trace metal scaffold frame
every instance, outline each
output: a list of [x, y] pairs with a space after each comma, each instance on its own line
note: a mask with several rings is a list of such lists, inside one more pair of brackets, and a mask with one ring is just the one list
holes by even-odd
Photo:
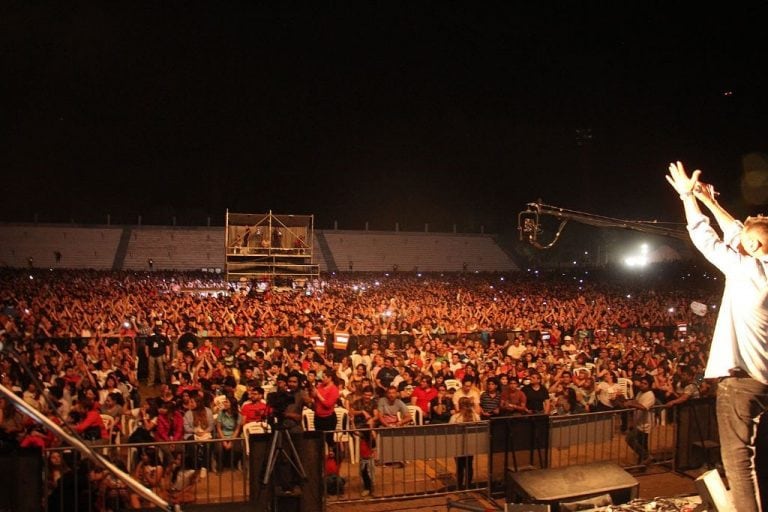
[[245, 279], [267, 280], [274, 283], [277, 278], [296, 280], [317, 278], [319, 274], [319, 265], [315, 264], [313, 255], [314, 227], [314, 215], [276, 215], [272, 211], [262, 214], [234, 213], [227, 210], [225, 228], [225, 255], [227, 280], [234, 281]]

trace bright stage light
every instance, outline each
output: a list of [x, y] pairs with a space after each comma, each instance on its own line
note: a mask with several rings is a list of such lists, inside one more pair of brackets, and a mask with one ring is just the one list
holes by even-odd
[[626, 257], [624, 261], [626, 266], [631, 267], [643, 267], [647, 265], [647, 258], [643, 256], [630, 256]]
[[645, 267], [648, 263], [648, 258], [649, 248], [648, 244], [643, 243], [639, 249], [639, 253], [629, 255], [625, 257], [624, 262], [627, 267], [634, 268], [640, 268]]

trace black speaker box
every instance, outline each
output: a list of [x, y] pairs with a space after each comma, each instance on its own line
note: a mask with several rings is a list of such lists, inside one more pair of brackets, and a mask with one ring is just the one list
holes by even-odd
[[[254, 512], [265, 512], [275, 509], [281, 512], [316, 512], [324, 509], [325, 491], [323, 472], [325, 460], [323, 432], [313, 431], [290, 435], [307, 478], [299, 485], [300, 489], [293, 495], [276, 495], [276, 486], [280, 469], [278, 465], [290, 464], [282, 457], [276, 458], [275, 469], [270, 476], [268, 484], [264, 484], [265, 472], [267, 466], [270, 449], [274, 434], [254, 434], [249, 437], [250, 451], [250, 497]], [[290, 447], [284, 446], [286, 453], [291, 453]]]
[[623, 504], [638, 496], [639, 482], [619, 466], [613, 463], [598, 462], [589, 464], [572, 466], [563, 468], [534, 470], [518, 472], [507, 470], [507, 489], [506, 502], [511, 503], [535, 503], [551, 505], [553, 511], [558, 511], [560, 504], [591, 498], [604, 494], [610, 494], [613, 504]]
[[35, 448], [27, 448], [25, 449], [17, 449], [0, 454], [0, 501], [0, 512], [13, 511], [11, 512], [41, 511], [41, 497], [45, 495], [43, 491], [43, 457], [41, 451]]

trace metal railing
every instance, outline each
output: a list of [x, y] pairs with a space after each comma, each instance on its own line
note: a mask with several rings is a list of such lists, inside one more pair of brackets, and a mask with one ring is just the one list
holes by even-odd
[[[593, 462], [613, 462], [625, 468], [643, 466], [645, 461], [631, 448], [628, 439], [634, 429], [632, 422], [634, 409], [609, 411], [550, 417], [548, 467], [554, 468]], [[667, 421], [668, 409], [658, 405], [649, 412], [651, 428], [648, 434], [648, 451], [654, 464], [671, 463], [675, 449], [676, 431], [675, 425]]]
[[338, 475], [344, 482], [343, 487], [326, 493], [327, 502], [350, 502], [375, 499], [382, 500], [411, 497], [436, 496], [473, 491], [488, 492], [489, 445], [489, 422], [442, 424], [358, 430], [336, 433], [337, 454], [341, 455]]
[[[244, 502], [250, 500], [249, 466], [245, 448], [245, 438], [239, 437], [232, 439], [196, 440], [161, 443], [144, 443], [109, 445], [95, 445], [94, 449], [106, 456], [119, 467], [133, 476], [173, 504], [195, 504]], [[69, 447], [47, 449], [45, 453], [47, 463], [45, 467], [46, 495], [43, 500], [43, 510], [50, 512], [68, 512], [72, 510], [120, 510], [140, 507], [147, 510], [156, 510], [120, 482]], [[63, 472], [54, 474], [51, 458], [61, 457]]]
[[[336, 460], [337, 476], [325, 473], [323, 484], [326, 504], [411, 498], [474, 492], [491, 497], [503, 492], [508, 471], [554, 468], [598, 462], [613, 462], [628, 470], [654, 464], [674, 469], [680, 460], [690, 464], [708, 455], [696, 446], [707, 447], [705, 441], [717, 438], [717, 433], [709, 425], [714, 419], [714, 400], [696, 400], [696, 421], [692, 421], [688, 403], [671, 409], [653, 407], [647, 449], [652, 460], [644, 460], [631, 448], [627, 438], [633, 427], [633, 409], [562, 416], [530, 415], [502, 417], [482, 422], [336, 431], [326, 439], [333, 444], [326, 447]], [[232, 450], [222, 450], [225, 439], [98, 446], [98, 450], [122, 464], [129, 473], [142, 477], [137, 469], [145, 448], [153, 447], [164, 467], [158, 490], [169, 501], [200, 504], [247, 502], [257, 498], [261, 477], [249, 474], [264, 466], [264, 450], [247, 450], [244, 438], [231, 439]], [[57, 484], [49, 484], [45, 500], [48, 512], [72, 510], [105, 510], [104, 497], [129, 501], [133, 498], [126, 490], [110, 488], [103, 475], [99, 478], [87, 471], [91, 465], [70, 448], [46, 449], [46, 458], [59, 451], [68, 469]], [[53, 481], [49, 466], [45, 481]], [[64, 491], [65, 485], [77, 491]]]
[[[540, 468], [551, 468], [605, 461], [614, 462], [627, 469], [642, 467], [640, 457], [630, 446], [627, 437], [632, 430], [633, 409], [558, 416], [534, 415], [499, 417], [488, 421], [471, 424], [434, 425], [337, 432], [337, 445], [343, 455], [338, 474], [344, 481], [343, 491], [327, 497], [328, 503], [438, 495], [467, 491], [490, 495], [500, 493], [504, 488], [507, 469], [515, 471]], [[657, 407], [651, 411], [651, 428], [648, 438], [648, 450], [654, 464], [672, 464], [676, 441], [676, 424], [667, 421], [668, 409]], [[368, 461], [360, 459], [360, 443], [375, 438], [375, 455]], [[458, 474], [470, 463], [473, 473], [470, 485], [461, 485]], [[363, 471], [372, 471], [368, 478], [374, 482], [371, 494], [364, 493], [366, 488]], [[461, 460], [469, 454], [474, 458]]]

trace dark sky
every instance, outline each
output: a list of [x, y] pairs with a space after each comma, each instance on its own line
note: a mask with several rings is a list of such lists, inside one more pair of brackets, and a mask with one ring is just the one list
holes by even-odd
[[680, 220], [679, 204], [663, 178], [669, 160], [680, 159], [702, 168], [736, 210], [745, 209], [739, 187], [744, 155], [767, 150], [766, 8], [733, 2], [705, 8], [701, 2], [359, 2], [163, 1], [54, 3], [29, 0], [4, 3], [0, 9], [0, 41], [3, 67], [0, 163], [4, 173], [0, 219], [97, 221], [132, 222], [141, 213], [145, 222], [204, 222], [223, 223], [224, 211], [315, 214], [316, 227], [360, 228], [368, 220], [372, 229], [391, 229], [398, 220], [402, 229], [449, 229], [454, 222], [462, 229], [510, 230], [527, 202], [542, 198], [550, 204], [624, 218]]

